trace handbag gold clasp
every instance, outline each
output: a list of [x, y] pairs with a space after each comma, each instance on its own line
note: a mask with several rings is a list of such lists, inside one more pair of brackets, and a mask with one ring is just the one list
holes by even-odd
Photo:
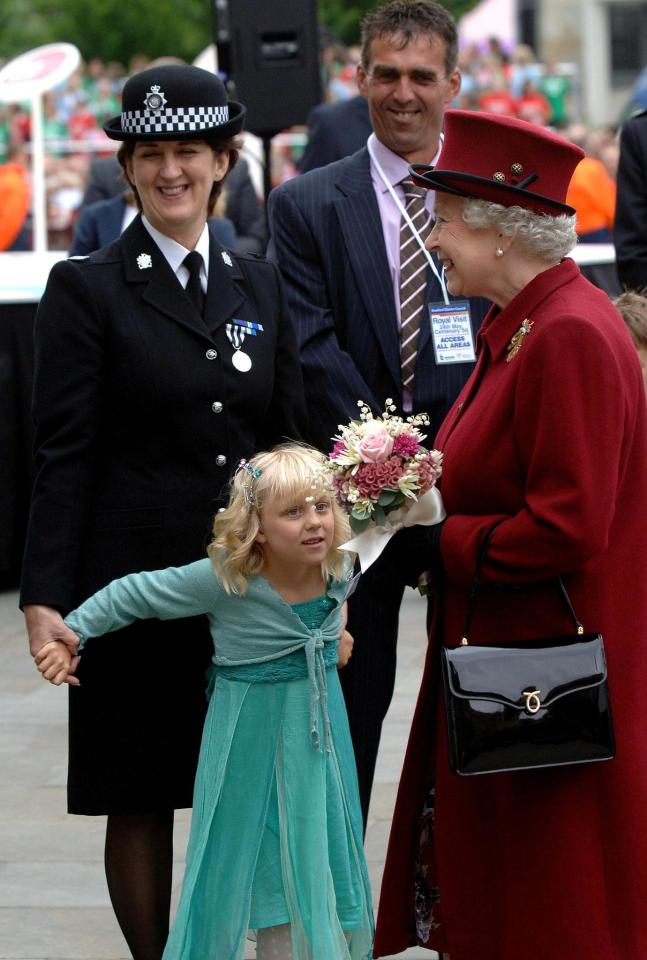
[[523, 696], [525, 697], [526, 701], [525, 707], [528, 713], [534, 714], [540, 710], [541, 706], [541, 701], [539, 695], [541, 690], [537, 689], [523, 691]]

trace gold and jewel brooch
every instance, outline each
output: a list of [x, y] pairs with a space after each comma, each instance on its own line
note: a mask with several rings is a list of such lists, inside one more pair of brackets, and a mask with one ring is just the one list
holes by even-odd
[[507, 348], [507, 353], [506, 362], [510, 363], [520, 350], [535, 322], [526, 318], [523, 321], [518, 331], [513, 335]]

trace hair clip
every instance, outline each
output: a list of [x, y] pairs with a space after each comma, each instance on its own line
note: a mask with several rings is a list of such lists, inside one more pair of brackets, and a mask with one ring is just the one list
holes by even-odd
[[249, 507], [256, 508], [257, 504], [256, 495], [253, 486], [254, 481], [262, 475], [262, 471], [254, 467], [252, 463], [248, 462], [244, 459], [241, 459], [235, 472], [237, 473], [241, 470], [245, 470], [247, 474], [243, 483], [243, 490], [246, 502]]

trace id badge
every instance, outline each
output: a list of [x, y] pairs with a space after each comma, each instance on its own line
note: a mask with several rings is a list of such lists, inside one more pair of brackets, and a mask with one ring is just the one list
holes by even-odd
[[436, 363], [440, 365], [456, 363], [475, 362], [475, 354], [470, 311], [470, 305], [468, 301], [455, 300], [449, 303], [432, 303], [428, 306]]

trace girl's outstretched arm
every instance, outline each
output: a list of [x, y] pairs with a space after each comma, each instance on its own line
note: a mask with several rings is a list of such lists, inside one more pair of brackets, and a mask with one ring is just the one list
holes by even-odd
[[113, 581], [88, 599], [65, 618], [65, 624], [81, 637], [80, 651], [89, 637], [99, 637], [128, 625], [138, 619], [158, 618], [164, 620], [199, 615], [213, 610], [221, 589], [207, 558], [185, 566], [132, 574]]

